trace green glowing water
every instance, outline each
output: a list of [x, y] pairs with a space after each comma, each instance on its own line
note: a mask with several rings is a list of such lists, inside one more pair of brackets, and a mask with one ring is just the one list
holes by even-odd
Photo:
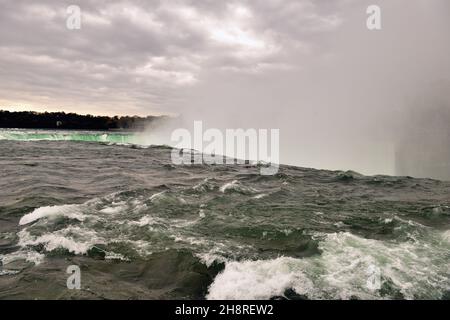
[[36, 130], [24, 130], [4, 129], [0, 129], [0, 140], [29, 141], [38, 141], [42, 140], [49, 141], [75, 141], [92, 142], [115, 143], [123, 143], [130, 144], [138, 142], [135, 134], [131, 133], [96, 131], [58, 131]]

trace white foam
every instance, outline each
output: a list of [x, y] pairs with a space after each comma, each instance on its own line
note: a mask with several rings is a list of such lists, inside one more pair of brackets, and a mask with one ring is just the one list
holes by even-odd
[[262, 193], [264, 194], [259, 194], [253, 197], [255, 199], [260, 199], [267, 196], [269, 195], [267, 194]]
[[122, 212], [126, 210], [127, 206], [125, 202], [119, 202], [121, 203], [117, 203], [110, 206], [108, 206], [100, 210], [99, 212], [106, 214], [116, 214]]
[[225, 192], [228, 190], [234, 190], [239, 184], [240, 183], [236, 180], [232, 180], [234, 181], [227, 183], [220, 187], [220, 191], [224, 193]]
[[42, 262], [45, 256], [44, 255], [34, 251], [22, 250], [8, 254], [4, 255], [0, 255], [0, 260], [4, 266], [5, 266], [15, 261], [22, 260], [33, 263], [33, 264], [38, 265]]
[[85, 229], [75, 226], [70, 226], [52, 233], [48, 233], [38, 236], [32, 236], [25, 228], [18, 233], [19, 237], [19, 241], [18, 244], [22, 247], [34, 246], [36, 245], [43, 244], [46, 251], [52, 251], [59, 248], [64, 248], [76, 254], [83, 254], [85, 253], [96, 244], [105, 244], [107, 241], [97, 236], [94, 230]]
[[[19, 237], [18, 244], [21, 247], [20, 252], [25, 251], [35, 252], [33, 247], [41, 245], [48, 252], [61, 248], [66, 249], [70, 252], [77, 254], [85, 254], [90, 249], [97, 244], [107, 244], [119, 239], [124, 242], [128, 242], [130, 229], [125, 225], [147, 226], [159, 222], [159, 218], [153, 218], [150, 216], [143, 216], [137, 221], [130, 221], [130, 219], [119, 219], [114, 216], [130, 211], [138, 213], [148, 207], [138, 199], [133, 199], [130, 201], [118, 201], [117, 194], [112, 194], [100, 199], [94, 199], [81, 204], [41, 207], [22, 217], [19, 224], [26, 226], [16, 235]], [[73, 221], [67, 226], [52, 232], [45, 231], [45, 229], [36, 229], [37, 223], [32, 223], [40, 220], [47, 225], [52, 226], [53, 220], [58, 217], [67, 217], [78, 221]], [[109, 254], [105, 251], [107, 259], [121, 259], [126, 260], [126, 258], [114, 253]], [[137, 246], [140, 253], [149, 251], [139, 247], [142, 243], [132, 242], [133, 246]], [[112, 230], [109, 226], [113, 225], [118, 229]], [[41, 253], [39, 257], [45, 257]], [[116, 230], [121, 233], [116, 234]]]
[[133, 240], [127, 239], [124, 237], [120, 237], [116, 239], [109, 242], [110, 243], [126, 243], [133, 247], [139, 254], [140, 256], [145, 257], [150, 255], [154, 252], [150, 249], [154, 248], [150, 242], [149, 241], [139, 240]]
[[136, 221], [131, 221], [130, 224], [135, 225], [137, 225], [141, 227], [146, 226], [150, 226], [157, 223], [157, 219], [154, 218], [148, 215], [144, 215], [140, 220]]
[[19, 221], [19, 225], [23, 225], [31, 223], [42, 218], [47, 218], [51, 217], [64, 216], [72, 219], [76, 219], [80, 221], [83, 221], [85, 217], [80, 210], [80, 205], [75, 205], [50, 206], [41, 207], [36, 209], [32, 212], [23, 216]]
[[258, 191], [253, 188], [244, 186], [238, 180], [234, 180], [231, 182], [227, 183], [222, 186], [221, 186], [219, 190], [223, 193], [230, 192], [251, 193], [254, 193]]
[[228, 261], [222, 256], [224, 255], [214, 253], [213, 250], [211, 252], [203, 253], [199, 253], [195, 255], [201, 260], [201, 262], [204, 264], [208, 267], [209, 267], [215, 262], [224, 263]]
[[129, 261], [131, 260], [127, 258], [123, 255], [119, 253], [111, 252], [105, 252], [105, 259], [108, 260], [116, 260], [125, 261]]
[[[21, 271], [15, 270], [0, 270], [0, 276], [11, 275], [17, 274]], [[1, 137], [0, 139], [1, 141]]]
[[171, 235], [170, 237], [176, 242], [181, 242], [188, 243], [193, 246], [202, 246], [207, 247], [210, 242], [211, 241], [202, 238], [198, 238], [194, 237], [180, 235], [176, 236], [177, 235]]
[[307, 288], [306, 291], [311, 291], [313, 287], [311, 281], [301, 272], [296, 272], [292, 266], [297, 263], [297, 259], [283, 257], [272, 260], [258, 261], [231, 262], [227, 263], [224, 272], [220, 273], [210, 287], [207, 299], [213, 300], [222, 299], [268, 299], [274, 296], [281, 296], [286, 289], [296, 286], [296, 284], [301, 283]]
[[450, 243], [450, 230], [448, 230], [442, 233], [442, 238], [446, 241]]
[[395, 243], [363, 238], [346, 232], [321, 235], [322, 241], [318, 244], [322, 254], [300, 259], [285, 257], [269, 260], [231, 262], [227, 263], [223, 272], [219, 274], [209, 288], [208, 299], [267, 299], [274, 296], [282, 295], [286, 289], [292, 289], [298, 293], [313, 299], [349, 299], [355, 296], [361, 299], [373, 299], [390, 298], [381, 296], [379, 290], [368, 285], [368, 270], [378, 269], [380, 281], [390, 280], [406, 299], [423, 298], [439, 299], [443, 291], [450, 286], [448, 275], [450, 271], [448, 249], [437, 247], [433, 244], [412, 242]]
[[195, 185], [191, 188], [195, 191], [201, 192], [205, 192], [214, 190], [214, 186], [211, 182], [210, 184], [210, 178], [205, 178], [204, 180], [196, 185]]
[[340, 221], [337, 222], [333, 224], [333, 225], [337, 227], [338, 228], [342, 228], [346, 226], [347, 226], [344, 222]]
[[150, 195], [150, 201], [153, 202], [160, 200], [165, 198], [165, 195], [166, 191], [163, 191], [152, 195], [151, 197]]

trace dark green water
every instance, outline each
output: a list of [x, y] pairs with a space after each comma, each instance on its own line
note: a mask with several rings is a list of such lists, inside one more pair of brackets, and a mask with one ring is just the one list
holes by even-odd
[[[135, 136], [117, 133], [2, 131], [0, 137], [0, 299], [42, 298], [131, 299], [242, 299], [299, 298], [322, 299], [441, 299], [450, 296], [450, 182], [404, 177], [364, 176], [351, 172], [331, 171], [283, 166], [275, 176], [261, 176], [257, 166], [194, 165], [174, 166], [170, 160], [170, 148], [156, 146], [144, 148], [125, 144], [138, 142]], [[80, 265], [82, 290], [67, 290], [68, 265]], [[380, 286], [371, 287], [368, 282], [376, 268]]]

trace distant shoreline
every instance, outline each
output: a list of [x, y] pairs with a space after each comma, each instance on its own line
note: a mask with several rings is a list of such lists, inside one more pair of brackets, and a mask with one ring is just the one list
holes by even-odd
[[145, 117], [133, 116], [116, 116], [112, 117], [106, 116], [80, 115], [75, 113], [55, 112], [45, 112], [43, 113], [31, 111], [19, 111], [15, 112], [3, 110], [0, 110], [0, 128], [9, 129], [26, 129], [59, 130], [83, 130], [106, 131], [137, 131], [145, 129], [149, 125], [162, 120], [167, 119], [167, 116], [149, 116]]

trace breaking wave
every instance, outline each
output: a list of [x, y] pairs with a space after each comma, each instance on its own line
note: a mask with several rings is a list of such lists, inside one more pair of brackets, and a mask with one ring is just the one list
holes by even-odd
[[[309, 299], [399, 299], [441, 299], [444, 293], [450, 289], [449, 272], [450, 247], [448, 243], [439, 243], [439, 234], [430, 234], [426, 241], [397, 243], [366, 239], [347, 233], [324, 234], [319, 246], [322, 255], [301, 259], [282, 257], [270, 260], [243, 261], [227, 263], [224, 271], [218, 275], [209, 289], [207, 299], [267, 299], [278, 296], [282, 298], [287, 290], [294, 290], [296, 294]], [[375, 286], [371, 285], [371, 273], [378, 278], [379, 284]]]

